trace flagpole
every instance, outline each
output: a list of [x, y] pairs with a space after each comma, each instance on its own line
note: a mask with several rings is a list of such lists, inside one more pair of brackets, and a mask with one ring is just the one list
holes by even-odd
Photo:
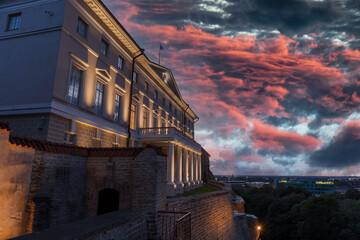
[[159, 53], [159, 66], [160, 64], [160, 56], [161, 48], [161, 44], [160, 42]]

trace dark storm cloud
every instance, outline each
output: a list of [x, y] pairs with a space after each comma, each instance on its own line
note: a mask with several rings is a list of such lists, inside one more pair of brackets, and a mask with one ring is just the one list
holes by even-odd
[[279, 165], [286, 166], [291, 166], [295, 164], [295, 161], [290, 161], [274, 158], [273, 157], [272, 161], [277, 164]]
[[292, 125], [296, 124], [298, 121], [295, 119], [287, 118], [283, 117], [269, 116], [265, 116], [264, 119], [268, 124], [276, 126], [280, 126], [285, 124]]
[[[151, 1], [137, 0], [131, 2], [141, 9], [139, 16], [136, 16], [132, 19], [145, 25], [152, 25], [156, 24], [169, 25], [180, 27], [187, 24], [197, 24], [206, 31], [219, 34], [236, 34], [240, 31], [246, 31], [255, 29], [260, 30], [278, 30], [283, 34], [290, 35], [308, 33], [319, 30], [325, 25], [334, 24], [346, 18], [348, 14], [345, 9], [339, 1], [325, 1], [319, 2], [303, 0], [304, 1], [294, 0], [250, 0], [210, 1], [195, 0], [197, 1]], [[270, 37], [274, 33], [268, 32], [263, 32], [257, 37]], [[222, 27], [212, 27], [210, 25], [217, 25]], [[348, 26], [350, 32], [352, 27]], [[357, 6], [354, 2], [352, 5]]]
[[245, 1], [248, 3], [244, 5], [244, 1], [239, 1], [233, 0], [233, 6], [228, 7], [228, 10], [233, 16], [228, 20], [239, 27], [245, 23], [249, 29], [255, 28], [260, 29], [267, 29], [271, 30], [276, 29], [285, 34], [295, 34], [308, 33], [317, 30], [325, 24], [328, 24], [342, 18], [344, 13], [340, 11], [340, 7], [336, 1], [329, 1], [317, 2], [293, 0], [261, 0]]
[[337, 168], [341, 168], [345, 167], [354, 166], [360, 163], [360, 123], [352, 123], [345, 126], [342, 130], [333, 140], [329, 145], [315, 152], [310, 156], [309, 161], [310, 166], [318, 167]]

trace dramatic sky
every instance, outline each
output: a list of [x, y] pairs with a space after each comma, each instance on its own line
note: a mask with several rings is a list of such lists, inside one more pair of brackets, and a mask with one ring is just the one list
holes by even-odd
[[168, 50], [162, 52], [161, 64], [171, 69], [183, 96], [200, 118], [196, 125], [196, 139], [211, 155], [211, 170], [216, 174], [267, 175], [359, 175], [360, 165], [360, 0], [323, 1], [319, 0], [136, 0], [104, 0], [104, 2], [153, 61], [158, 62], [159, 42], [164, 43]]

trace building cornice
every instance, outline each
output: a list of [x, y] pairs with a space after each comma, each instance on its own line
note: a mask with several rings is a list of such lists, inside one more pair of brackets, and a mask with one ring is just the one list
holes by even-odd
[[[132, 39], [130, 35], [111, 13], [107, 8], [101, 1], [97, 0], [83, 0], [88, 6], [99, 18], [112, 32], [129, 50], [134, 56], [139, 52], [141, 48], [137, 44], [134, 39]], [[138, 65], [140, 65], [150, 74], [152, 78], [156, 80], [158, 85], [165, 89], [167, 94], [171, 96], [173, 100], [175, 100], [183, 109], [187, 106], [185, 102], [174, 94], [172, 90], [168, 87], [156, 73], [150, 65], [151, 62], [144, 54], [137, 59]], [[192, 111], [191, 111], [196, 119], [197, 115]]]

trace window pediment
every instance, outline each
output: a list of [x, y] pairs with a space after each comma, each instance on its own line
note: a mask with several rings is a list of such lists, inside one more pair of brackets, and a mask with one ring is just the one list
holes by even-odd
[[109, 81], [111, 80], [111, 77], [109, 73], [104, 69], [96, 69], [96, 73], [102, 77], [103, 78]]

